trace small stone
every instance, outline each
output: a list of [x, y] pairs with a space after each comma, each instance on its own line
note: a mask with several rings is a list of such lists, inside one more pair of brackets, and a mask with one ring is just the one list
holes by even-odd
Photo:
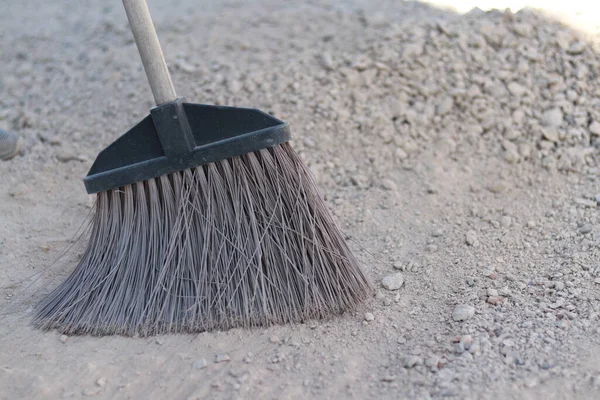
[[513, 31], [518, 35], [525, 38], [530, 37], [534, 34], [534, 29], [532, 25], [524, 22], [517, 22], [519, 23], [514, 23], [512, 27]]
[[443, 231], [440, 229], [438, 229], [434, 231], [433, 230], [432, 235], [434, 237], [442, 237], [443, 235]]
[[477, 243], [478, 242], [476, 232], [472, 230], [469, 230], [466, 234], [465, 239], [466, 243], [471, 246], [475, 246]]
[[314, 140], [313, 140], [309, 137], [305, 137], [304, 136], [303, 141], [306, 147], [310, 148], [314, 148], [316, 144], [315, 144]]
[[496, 289], [492, 288], [488, 288], [486, 292], [487, 294], [487, 296], [498, 296], [498, 291]]
[[100, 377], [96, 382], [96, 385], [100, 387], [102, 387], [106, 385], [107, 381], [108, 380], [104, 377]]
[[196, 361], [192, 364], [192, 367], [195, 369], [202, 369], [208, 366], [208, 365], [207, 361], [203, 358]]
[[589, 126], [589, 130], [591, 134], [596, 136], [600, 136], [600, 123], [596, 121], [593, 121]]
[[554, 368], [555, 364], [554, 362], [547, 360], [545, 361], [543, 361], [540, 365], [541, 368], [545, 370], [549, 369]]
[[320, 64], [324, 69], [328, 71], [332, 71], [334, 69], [334, 65], [333, 60], [330, 54], [326, 52], [325, 52], [323, 53], [322, 53], [320, 58], [319, 60]]
[[508, 89], [510, 93], [516, 97], [521, 97], [525, 94], [526, 90], [523, 86], [516, 82], [510, 82], [508, 85]]
[[64, 335], [61, 335], [59, 339], [61, 343], [66, 343], [68, 339], [68, 336], [63, 334]]
[[531, 220], [529, 220], [528, 222], [527, 220], [527, 224], [526, 222], [527, 227], [531, 229], [536, 227], [537, 226], [535, 221]]
[[364, 314], [364, 320], [368, 322], [370, 322], [374, 320], [375, 318], [373, 314], [368, 312]]
[[497, 181], [487, 187], [489, 191], [496, 194], [505, 191], [506, 187], [506, 183], [504, 181], [500, 180]]
[[497, 305], [501, 304], [506, 300], [504, 297], [500, 296], [489, 296], [487, 300], [488, 303], [493, 305]]
[[543, 137], [549, 142], [554, 143], [558, 142], [559, 138], [559, 134], [557, 128], [553, 126], [550, 126], [543, 128], [542, 133], [543, 133]]
[[469, 350], [473, 342], [472, 336], [470, 335], [463, 335], [461, 338], [459, 343], [461, 343], [463, 348], [466, 350]]
[[474, 341], [470, 346], [468, 350], [472, 355], [478, 355], [481, 348], [479, 341]]
[[566, 50], [567, 53], [571, 55], [577, 55], [582, 54], [585, 50], [586, 46], [585, 42], [581, 41], [578, 40], [570, 44], [568, 48]]
[[390, 290], [397, 290], [401, 288], [403, 286], [404, 282], [404, 278], [402, 274], [400, 273], [394, 273], [383, 278], [382, 281], [382, 285], [385, 289]]
[[504, 155], [504, 160], [510, 164], [514, 164], [518, 162], [520, 158], [520, 156], [517, 150], [513, 148], [505, 150]]
[[71, 151], [67, 149], [62, 149], [56, 156], [59, 161], [65, 163], [72, 161], [78, 161], [83, 162], [87, 161], [87, 157], [80, 155], [78, 155]]
[[274, 344], [276, 344], [280, 343], [280, 338], [276, 335], [271, 335], [269, 339], [270, 342]]
[[452, 317], [454, 321], [464, 321], [469, 319], [473, 317], [475, 313], [475, 309], [473, 306], [465, 304], [458, 304], [453, 312]]
[[96, 395], [100, 393], [101, 389], [100, 387], [95, 387], [91, 388], [87, 388], [82, 391], [82, 394], [87, 397], [95, 396]]
[[583, 235], [585, 235], [591, 232], [592, 232], [593, 229], [591, 225], [583, 225], [583, 226], [579, 228], [579, 233]]
[[555, 107], [544, 112], [542, 116], [542, 125], [549, 127], [557, 127], [561, 125], [563, 120], [563, 113], [559, 108]]
[[559, 281], [554, 284], [554, 288], [558, 291], [564, 290], [565, 286], [565, 283], [560, 281]]
[[501, 218], [500, 223], [502, 227], [506, 228], [510, 227], [512, 223], [512, 219], [508, 216], [504, 216], [502, 217]]
[[438, 246], [434, 244], [428, 244], [425, 248], [426, 251], [432, 253], [432, 252], [436, 252], [438, 250]]
[[385, 190], [393, 191], [397, 190], [397, 185], [391, 180], [387, 179], [383, 179], [381, 182], [381, 187]]
[[437, 107], [437, 114], [441, 116], [442, 116], [448, 113], [452, 110], [454, 103], [452, 97], [444, 97], [440, 102]]
[[403, 160], [407, 158], [408, 156], [408, 155], [404, 149], [399, 147], [399, 148], [396, 149], [395, 154], [396, 158], [399, 160]]
[[227, 362], [231, 360], [230, 356], [227, 354], [217, 354], [215, 357], [215, 361], [216, 363]]
[[409, 356], [404, 359], [403, 366], [406, 368], [411, 368], [417, 365], [423, 364], [421, 363], [423, 362], [420, 356], [412, 355], [410, 356]]

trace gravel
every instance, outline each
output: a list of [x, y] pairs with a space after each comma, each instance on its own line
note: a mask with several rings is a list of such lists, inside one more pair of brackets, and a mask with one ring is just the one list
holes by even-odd
[[195, 369], [203, 369], [207, 367], [208, 365], [206, 359], [200, 359], [194, 362], [193, 361], [192, 367]]
[[395, 273], [387, 276], [382, 279], [382, 286], [386, 289], [392, 291], [400, 289], [403, 286], [404, 282], [404, 277], [402, 273]]
[[475, 313], [475, 309], [473, 306], [464, 304], [460, 304], [455, 307], [455, 308], [452, 314], [452, 317], [454, 321], [465, 321], [473, 317]]
[[[328, 206], [370, 279], [383, 285], [379, 294], [357, 309], [332, 318], [288, 325], [174, 336], [160, 342], [150, 338], [69, 338], [65, 345], [57, 334], [30, 329], [31, 305], [66, 276], [85, 249], [85, 242], [73, 240], [94, 203], [80, 184], [98, 152], [148, 113], [152, 98], [121, 7], [94, 0], [83, 2], [50, 2], [6, 2], [1, 18], [0, 93], [0, 127], [18, 132], [25, 139], [24, 154], [0, 165], [0, 265], [6, 266], [0, 273], [0, 338], [0, 386], [9, 398], [112, 396], [139, 398], [158, 392], [162, 397], [219, 398], [353, 397], [358, 398], [594, 398], [599, 389], [600, 277], [598, 163], [600, 144], [600, 57], [598, 40], [537, 10], [454, 13], [418, 2], [344, 0], [299, 2], [155, 0], [150, 5], [178, 93], [191, 102], [259, 108], [289, 123], [294, 136], [293, 145], [310, 168]], [[202, 379], [185, 379], [203, 359]]]

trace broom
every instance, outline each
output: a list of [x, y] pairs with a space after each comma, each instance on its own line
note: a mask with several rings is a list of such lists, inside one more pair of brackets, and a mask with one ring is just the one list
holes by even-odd
[[328, 211], [308, 170], [288, 142], [291, 137], [288, 125], [258, 110], [187, 103], [176, 95], [145, 0], [122, 0], [157, 105], [149, 115], [99, 154], [84, 181], [88, 193], [97, 193], [89, 242], [83, 256], [70, 276], [35, 307], [34, 325], [43, 329], [55, 329], [66, 334], [119, 335], [147, 335], [271, 325], [321, 318], [353, 308], [372, 293], [372, 288]]

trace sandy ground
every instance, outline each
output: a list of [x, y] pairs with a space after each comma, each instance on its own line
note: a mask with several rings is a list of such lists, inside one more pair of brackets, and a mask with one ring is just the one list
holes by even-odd
[[[378, 293], [357, 312], [301, 325], [145, 338], [105, 337], [68, 337], [30, 327], [31, 306], [68, 274], [85, 241], [72, 242], [93, 204], [81, 183], [97, 152], [147, 114], [152, 100], [120, 2], [26, 1], [5, 3], [0, 18], [0, 126], [25, 136], [24, 154], [0, 166], [0, 399], [46, 399], [91, 397], [101, 399], [266, 399], [337, 398], [592, 399], [600, 394], [600, 285], [597, 160], [600, 113], [599, 58], [596, 40], [539, 13], [473, 12], [463, 15], [419, 3], [388, 1], [230, 1], [152, 0], [150, 4], [177, 89], [191, 101], [257, 107], [289, 122], [295, 135], [294, 145], [314, 172], [328, 202]], [[405, 285], [391, 292], [381, 286], [382, 277], [402, 273]], [[69, 254], [55, 262], [67, 247]]]

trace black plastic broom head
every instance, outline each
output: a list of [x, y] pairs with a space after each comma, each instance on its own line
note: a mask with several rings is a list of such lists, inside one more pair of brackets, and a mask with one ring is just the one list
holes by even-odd
[[288, 124], [256, 109], [242, 108], [186, 103], [182, 97], [172, 102], [153, 108], [148, 116], [106, 148], [99, 154], [84, 181], [88, 193], [95, 193], [112, 189], [224, 159], [275, 146], [292, 139]]
[[325, 317], [353, 309], [372, 294], [372, 287], [329, 212], [308, 169], [286, 141], [291, 134], [286, 124], [257, 110], [187, 104], [179, 100], [152, 110], [149, 116], [103, 151], [98, 157], [86, 179], [88, 192], [98, 192], [87, 248], [72, 274], [38, 305], [34, 322], [36, 326], [69, 334], [94, 334], [149, 335], [163, 333], [191, 332], [296, 322]]

